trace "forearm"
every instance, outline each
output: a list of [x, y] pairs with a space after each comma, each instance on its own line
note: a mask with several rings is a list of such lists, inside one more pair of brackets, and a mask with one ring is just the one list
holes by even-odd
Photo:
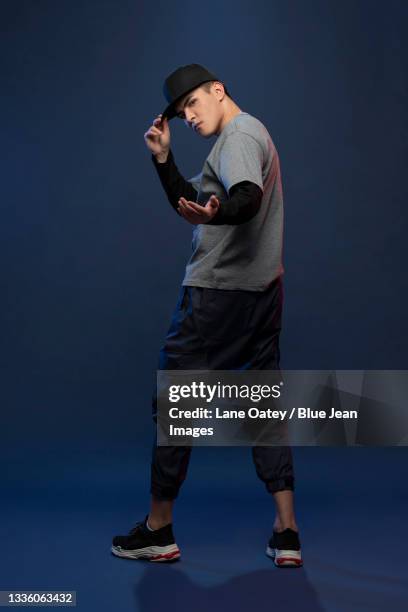
[[171, 150], [170, 149], [166, 161], [160, 162], [160, 158], [156, 159], [157, 158], [152, 154], [152, 160], [157, 171], [161, 183], [165, 191], [171, 206], [177, 211], [179, 198], [182, 197], [186, 198], [187, 200], [196, 201], [198, 194], [190, 182], [185, 179], [180, 173], [175, 163]]
[[257, 185], [248, 181], [244, 181], [233, 186], [230, 191], [230, 198], [222, 203], [218, 211], [211, 221], [208, 222], [209, 225], [239, 225], [247, 222], [253, 218], [259, 211], [261, 204], [263, 192]]

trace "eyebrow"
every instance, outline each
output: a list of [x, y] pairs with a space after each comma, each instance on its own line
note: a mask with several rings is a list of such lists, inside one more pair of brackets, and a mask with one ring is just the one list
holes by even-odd
[[179, 116], [182, 111], [183, 111], [185, 107], [193, 96], [195, 95], [193, 93], [189, 95], [185, 101], [181, 110], [177, 111], [177, 115]]

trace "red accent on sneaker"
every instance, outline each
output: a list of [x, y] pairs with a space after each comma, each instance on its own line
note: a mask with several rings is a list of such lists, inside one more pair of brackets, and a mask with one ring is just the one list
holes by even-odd
[[280, 565], [288, 561], [293, 563], [297, 565], [302, 565], [302, 560], [296, 558], [286, 557], [280, 557], [276, 559], [276, 563]]
[[152, 560], [167, 559], [171, 559], [176, 556], [178, 556], [180, 555], [180, 551], [179, 550], [168, 553], [157, 555], [149, 558]]

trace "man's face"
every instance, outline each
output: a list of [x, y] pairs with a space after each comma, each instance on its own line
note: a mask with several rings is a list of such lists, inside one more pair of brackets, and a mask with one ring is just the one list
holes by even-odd
[[220, 102], [220, 94], [222, 98], [222, 88], [216, 86], [212, 84], [210, 92], [207, 92], [202, 86], [188, 93], [177, 103], [176, 108], [177, 116], [184, 120], [185, 124], [202, 136], [207, 138], [219, 132], [222, 116], [222, 110]]

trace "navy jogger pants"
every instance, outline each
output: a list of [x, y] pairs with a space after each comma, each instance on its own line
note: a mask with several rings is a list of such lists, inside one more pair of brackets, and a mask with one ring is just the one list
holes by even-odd
[[[168, 370], [184, 369], [226, 370], [245, 369], [270, 370], [279, 368], [279, 336], [281, 328], [283, 293], [282, 278], [278, 277], [265, 292], [238, 290], [223, 290], [189, 286], [182, 286], [165, 343], [160, 352], [159, 369]], [[175, 499], [186, 476], [192, 447], [180, 446], [157, 446], [155, 439], [153, 447], [151, 473], [151, 492], [154, 497], [161, 500]], [[254, 446], [252, 452], [257, 475], [264, 482], [268, 492], [272, 493], [282, 490], [294, 490], [294, 480], [291, 447]], [[153, 395], [153, 417], [156, 422], [157, 406], [157, 396]]]

